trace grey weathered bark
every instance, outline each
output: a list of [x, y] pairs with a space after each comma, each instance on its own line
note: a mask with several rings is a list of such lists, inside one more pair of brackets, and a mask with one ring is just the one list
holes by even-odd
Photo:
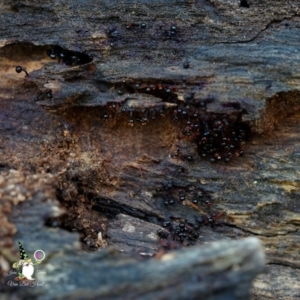
[[[0, 218], [2, 222], [0, 263], [2, 270], [7, 271], [16, 257], [11, 257], [12, 237], [22, 240], [29, 252], [43, 247], [55, 256], [55, 248], [62, 244], [61, 234], [73, 244], [77, 237], [66, 233], [61, 229], [46, 229], [41, 218], [33, 224], [29, 211], [18, 217], [18, 202], [32, 203], [32, 214], [41, 213], [46, 225], [62, 227], [80, 233], [81, 241], [90, 248], [102, 247], [107, 243], [127, 252], [133, 251], [154, 254], [161, 246], [155, 238], [155, 232], [167, 219], [179, 223], [187, 222], [197, 227], [196, 218], [202, 217], [196, 244], [210, 243], [225, 238], [234, 239], [256, 235], [266, 248], [267, 270], [255, 280], [252, 290], [252, 299], [296, 299], [300, 293], [296, 278], [299, 278], [299, 204], [299, 108], [299, 1], [242, 1], [217, 0], [207, 1], [42, 1], [4, 1], [0, 8], [1, 109], [0, 116], [0, 149], [1, 187]], [[184, 117], [174, 122], [174, 107], [184, 107], [190, 114], [194, 110], [201, 114], [200, 127], [214, 118], [212, 114], [227, 113], [232, 120], [241, 115], [256, 134], [245, 146], [245, 156], [235, 158], [229, 163], [211, 164], [200, 156], [197, 148], [189, 138], [183, 138], [182, 130], [189, 119]], [[88, 55], [93, 60], [85, 65], [67, 66], [62, 62], [52, 61], [45, 53], [54, 45]], [[131, 110], [134, 118], [154, 115], [157, 119], [142, 124], [134, 120], [134, 127], [128, 126]], [[225, 212], [218, 221], [220, 226], [211, 227], [205, 216]], [[56, 197], [65, 206], [67, 214], [60, 218]], [[30, 72], [28, 77], [14, 72], [18, 64]], [[203, 198], [194, 203], [195, 191], [203, 193]], [[164, 201], [175, 200], [175, 205], [164, 206]], [[179, 146], [181, 156], [171, 157]], [[179, 201], [181, 191], [185, 191], [185, 201]], [[167, 247], [172, 248], [174, 243], [167, 241]], [[188, 109], [185, 104], [192, 99]], [[74, 265], [77, 258], [73, 252]], [[50, 90], [53, 98], [47, 97]]]

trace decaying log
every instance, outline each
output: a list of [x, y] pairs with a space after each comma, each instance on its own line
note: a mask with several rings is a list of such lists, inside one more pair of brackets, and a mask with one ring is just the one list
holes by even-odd
[[[235, 299], [245, 299], [252, 279], [262, 268], [260, 246], [255, 239], [231, 240], [252, 236], [258, 237], [265, 248], [267, 268], [254, 282], [251, 292], [251, 299], [297, 299], [299, 295], [299, 167], [300, 152], [299, 33], [300, 1], [215, 0], [177, 1], [64, 1], [21, 1], [7, 0], [0, 4], [0, 62], [1, 66], [0, 97], [0, 270], [4, 291], [1, 296], [21, 295], [19, 289], [8, 286], [5, 275], [18, 258], [17, 240], [21, 240], [29, 254], [42, 248], [48, 256], [44, 263], [47, 286], [25, 292], [47, 299], [54, 299], [51, 283], [66, 277], [66, 284], [57, 285], [62, 297], [81, 298], [80, 288], [90, 295], [95, 289], [98, 297], [122, 297], [124, 285], [117, 286], [118, 280], [126, 280], [135, 293], [128, 291], [128, 298], [166, 297], [172, 293], [174, 299], [186, 298], [188, 290], [216, 299], [234, 299], [226, 290], [236, 291]], [[211, 254], [214, 260], [223, 257], [219, 250], [222, 244], [224, 257], [231, 257], [238, 250], [241, 271], [232, 267], [235, 263], [228, 259], [228, 283], [223, 281], [223, 270], [199, 281], [210, 282], [212, 286], [200, 285], [196, 277], [216, 270], [217, 266], [201, 257], [194, 262], [178, 259], [184, 255], [189, 257], [215, 249]], [[183, 288], [167, 276], [161, 288], [157, 288], [154, 273], [168, 274], [168, 270], [158, 266], [164, 263], [169, 264], [178, 280], [181, 273], [194, 278], [182, 278]], [[101, 275], [106, 284], [101, 291], [96, 275], [105, 263], [111, 271]], [[129, 265], [131, 269], [108, 283], [108, 276], [117, 276], [118, 263]], [[149, 285], [134, 283], [136, 272], [144, 272]], [[176, 257], [167, 262], [149, 257], [163, 253]], [[108, 245], [122, 252], [131, 253], [131, 257], [100, 249]], [[94, 254], [78, 254], [80, 248], [98, 252]], [[136, 254], [147, 256], [147, 261], [137, 262]], [[20, 66], [29, 73], [16, 73], [16, 66]], [[90, 281], [84, 280], [82, 274], [91, 274]], [[236, 274], [241, 274], [241, 285], [236, 281]], [[183, 248], [172, 254], [167, 253], [178, 248]], [[146, 273], [145, 265], [154, 271]], [[212, 244], [201, 249], [201, 244]]]
[[[49, 229], [43, 232], [44, 236], [40, 236], [40, 231], [32, 232], [31, 236], [33, 240], [43, 241], [51, 246], [48, 250], [51, 254], [46, 263], [38, 267], [40, 272], [36, 274], [36, 281], [23, 283], [26, 287], [21, 289], [13, 285], [14, 274], [6, 276], [6, 292], [10, 291], [10, 295], [22, 299], [26, 299], [37, 296], [41, 299], [152, 299], [210, 299], [248, 299], [251, 283], [256, 274], [264, 270], [264, 254], [259, 240], [255, 238], [249, 238], [238, 241], [229, 240], [215, 243], [208, 246], [196, 246], [173, 252], [157, 254], [155, 258], [147, 258], [143, 259], [122, 254], [111, 248], [107, 248], [95, 253], [80, 253], [78, 242], [76, 245], [76, 234], [57, 235], [57, 230]], [[19, 232], [30, 231], [30, 226], [15, 220], [20, 227]], [[30, 206], [25, 204], [21, 211], [26, 213], [31, 211]], [[39, 217], [32, 213], [32, 219], [35, 223]], [[37, 245], [30, 243], [30, 248], [34, 250]], [[141, 238], [142, 243], [145, 238]]]
[[[228, 241], [220, 242], [208, 247], [195, 247], [171, 253], [166, 254], [159, 258], [140, 262], [131, 259], [123, 260], [115, 253], [104, 252], [84, 257], [73, 266], [73, 259], [67, 260], [58, 258], [50, 262], [54, 265], [65, 264], [71, 267], [66, 273], [66, 285], [58, 295], [57, 291], [53, 291], [53, 295], [45, 295], [45, 299], [51, 299], [54, 295], [58, 299], [65, 299], [65, 295], [71, 299], [82, 299], [82, 297], [89, 299], [140, 299], [182, 299], [223, 299], [227, 297], [231, 299], [247, 299], [249, 295], [249, 285], [255, 275], [262, 270], [264, 261], [261, 247], [257, 239], [251, 238], [239, 241]], [[54, 268], [44, 278], [50, 283], [55, 283], [61, 271], [60, 267]], [[74, 284], [80, 291], [66, 293], [68, 286]], [[91, 279], [87, 282], [79, 278], [85, 277], [87, 273]], [[97, 266], [91, 270], [92, 264]], [[96, 288], [91, 292], [91, 287]], [[121, 261], [118, 267], [118, 260]]]

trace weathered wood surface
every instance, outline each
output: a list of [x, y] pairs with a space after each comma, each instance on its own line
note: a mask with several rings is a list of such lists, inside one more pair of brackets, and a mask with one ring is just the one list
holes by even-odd
[[[225, 212], [218, 222], [222, 226], [201, 226], [196, 244], [210, 243], [225, 238], [235, 239], [254, 235], [260, 239], [265, 247], [267, 264], [266, 272], [255, 280], [252, 290], [252, 299], [298, 299], [300, 294], [299, 277], [299, 155], [300, 151], [299, 78], [299, 17], [300, 1], [248, 1], [250, 8], [239, 7], [240, 1], [103, 1], [47, 1], [5, 1], [0, 8], [1, 110], [0, 115], [1, 221], [2, 227], [0, 245], [3, 250], [0, 262], [2, 272], [6, 272], [14, 258], [10, 257], [13, 235], [24, 242], [31, 252], [40, 247], [51, 253], [60, 242], [58, 235], [64, 234], [75, 243], [78, 236], [70, 236], [61, 229], [46, 228], [43, 224], [62, 227], [80, 233], [81, 242], [87, 247], [95, 249], [110, 244], [120, 250], [153, 255], [161, 246], [154, 238], [156, 231], [165, 220], [179, 221], [184, 219], [195, 225], [197, 216]], [[144, 125], [128, 126], [128, 112], [120, 115], [111, 113], [108, 122], [103, 117], [108, 108], [105, 104], [113, 101], [142, 112], [147, 106], [166, 106], [181, 103], [192, 92], [196, 101], [206, 101], [206, 112], [235, 114], [246, 110], [242, 117], [259, 134], [246, 144], [244, 157], [239, 157], [228, 163], [211, 164], [199, 157], [195, 146], [188, 140], [182, 138], [180, 123], [173, 121], [171, 110]], [[66, 207], [67, 214], [61, 220], [35, 201], [31, 204], [44, 212], [43, 219], [33, 225], [28, 214], [17, 217], [14, 205], [40, 196], [40, 202], [53, 205], [59, 215], [56, 198]], [[57, 44], [67, 49], [86, 53], [94, 59], [88, 66], [68, 67], [46, 57], [46, 49]], [[144, 87], [160, 84], [171, 89], [171, 98], [161, 93], [152, 96], [136, 88], [136, 83]], [[179, 145], [184, 154], [193, 157], [193, 162], [169, 157]], [[203, 201], [193, 205], [194, 191], [188, 192], [191, 186], [204, 193]], [[14, 72], [16, 64], [25, 67], [30, 75], [26, 78]], [[165, 196], [176, 200], [174, 205], [164, 206]], [[184, 203], [178, 199], [181, 190], [187, 190]], [[48, 101], [45, 92], [52, 89], [53, 98]], [[44, 93], [37, 102], [33, 100], [40, 92]], [[7, 219], [13, 209], [15, 215], [11, 221]], [[171, 33], [171, 26], [176, 26], [176, 33]], [[212, 204], [208, 208], [204, 200], [209, 200]], [[104, 239], [99, 239], [99, 232], [103, 233]], [[28, 224], [28, 230], [22, 230]]]
[[[122, 216], [118, 218], [120, 222], [133, 226], [138, 230], [144, 230], [143, 234], [131, 244], [127, 233], [125, 246], [128, 242], [129, 249], [118, 249], [128, 253], [123, 254], [112, 248], [107, 248], [95, 253], [82, 253], [77, 234], [67, 232], [57, 228], [42, 228], [44, 216], [37, 212], [48, 210], [49, 215], [54, 203], [41, 204], [39, 197], [34, 197], [32, 201], [27, 201], [17, 210], [13, 212], [12, 221], [18, 226], [17, 240], [22, 238], [27, 246], [27, 252], [32, 253], [35, 249], [47, 246], [47, 255], [46, 261], [36, 268], [40, 271], [35, 277], [38, 281], [27, 282], [28, 286], [12, 286], [11, 283], [16, 275], [5, 276], [5, 283], [2, 287], [2, 299], [10, 299], [14, 297], [25, 299], [37, 297], [41, 299], [151, 299], [214, 299], [248, 299], [252, 280], [256, 275], [264, 270], [264, 251], [258, 239], [254, 238], [243, 239], [238, 241], [223, 241], [202, 247], [196, 246], [169, 253], [161, 253], [154, 258], [150, 258], [146, 256], [128, 255], [133, 247], [142, 247], [147, 240], [146, 235], [148, 230], [156, 230], [157, 225], [151, 224], [139, 226], [142, 222], [138, 219]], [[152, 247], [157, 246], [157, 240], [150, 237]], [[20, 215], [27, 215], [27, 218], [20, 218]], [[117, 241], [111, 240], [114, 244], [118, 245]], [[123, 226], [123, 232], [127, 228]], [[23, 239], [28, 236], [28, 240]]]

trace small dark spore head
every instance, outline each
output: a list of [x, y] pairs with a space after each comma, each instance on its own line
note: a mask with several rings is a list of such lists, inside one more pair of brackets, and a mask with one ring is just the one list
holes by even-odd
[[21, 73], [23, 69], [21, 66], [16, 66], [15, 70], [16, 70], [17, 73]]

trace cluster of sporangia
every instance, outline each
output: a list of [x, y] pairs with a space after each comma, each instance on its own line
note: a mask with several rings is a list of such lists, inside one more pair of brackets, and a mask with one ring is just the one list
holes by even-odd
[[[133, 127], [134, 123], [146, 124], [151, 120], [155, 120], [157, 116], [169, 116], [182, 126], [182, 135], [193, 142], [196, 146], [200, 156], [213, 162], [221, 161], [228, 162], [235, 156], [242, 156], [244, 153], [244, 146], [246, 141], [250, 139], [250, 129], [245, 123], [241, 122], [241, 112], [234, 115], [207, 113], [206, 108], [207, 104], [215, 100], [213, 98], [205, 99], [201, 101], [195, 99], [193, 93], [186, 94], [183, 101], [179, 100], [176, 94], [179, 84], [171, 83], [166, 84], [160, 83], [151, 84], [127, 80], [121, 84], [117, 92], [119, 96], [125, 93], [141, 93], [150, 94], [158, 98], [162, 99], [162, 102], [175, 103], [178, 107], [166, 109], [162, 106], [150, 109], [146, 109], [142, 112], [131, 108], [123, 108], [122, 104], [111, 102], [106, 105], [102, 118], [106, 121], [122, 113], [129, 114], [128, 125]], [[67, 65], [72, 66], [88, 63], [93, 59], [86, 54], [65, 49], [56, 45], [47, 50], [47, 55], [52, 59], [57, 59]], [[184, 160], [193, 161], [194, 159], [191, 155], [187, 155], [181, 152], [179, 147], [171, 155], [172, 158], [180, 158]], [[46, 98], [52, 99], [52, 94], [51, 90], [47, 90], [36, 97], [36, 101]], [[19, 73], [24, 71], [27, 77], [28, 73], [21, 66], [17, 66], [15, 71]], [[186, 80], [182, 79], [181, 89], [186, 88]], [[174, 25], [170, 28], [170, 32], [176, 32], [178, 28]], [[189, 63], [184, 61], [183, 68], [189, 68]], [[233, 103], [233, 108], [239, 109], [238, 103]]]
[[170, 182], [157, 189], [156, 197], [163, 202], [165, 206], [172, 206], [180, 203], [186, 205], [193, 207], [202, 206], [202, 210], [208, 210], [207, 214], [198, 215], [193, 222], [187, 222], [186, 220], [182, 220], [179, 222], [166, 221], [161, 225], [166, 228], [158, 230], [157, 233], [160, 238], [160, 245], [165, 249], [172, 249], [184, 246], [193, 245], [199, 236], [199, 230], [201, 226], [208, 225], [215, 227], [217, 218], [218, 220], [223, 214], [223, 212], [217, 213], [212, 213], [210, 195], [202, 189], [192, 185], [185, 187], [179, 187]]
[[[129, 117], [128, 121], [128, 125], [140, 124], [144, 125], [160, 116], [165, 116], [167, 115], [177, 122], [182, 128], [182, 135], [193, 142], [197, 147], [200, 156], [213, 162], [222, 161], [229, 162], [234, 157], [242, 156], [244, 153], [244, 146], [246, 141], [250, 139], [251, 130], [245, 123], [241, 122], [241, 112], [234, 115], [208, 113], [206, 110], [207, 103], [213, 101], [212, 99], [206, 99], [202, 101], [195, 101], [192, 94], [187, 95], [184, 101], [179, 101], [174, 92], [176, 88], [164, 85], [160, 83], [155, 85], [147, 85], [139, 83], [130, 88], [135, 92], [154, 95], [155, 97], [163, 99], [162, 102], [169, 102], [177, 104], [177, 109], [167, 109], [161, 108], [145, 109], [144, 112], [130, 110], [130, 111], [122, 109], [119, 104], [113, 103], [108, 104], [103, 115], [103, 119], [108, 120], [116, 115], [118, 110], [127, 113]], [[193, 161], [193, 157], [182, 152], [179, 146], [171, 155], [172, 158], [180, 158], [184, 160]], [[118, 91], [119, 96], [123, 94], [123, 90]]]
[[[179, 101], [176, 94], [179, 84], [169, 84], [157, 83], [153, 84], [149, 83], [136, 83], [127, 81], [122, 88], [118, 90], [118, 94], [122, 95], [124, 91], [128, 92], [143, 93], [150, 94], [158, 98], [162, 99], [162, 102], [169, 102], [178, 104], [177, 109], [170, 109], [166, 111], [162, 108], [158, 108], [144, 111], [143, 113], [132, 110], [128, 112], [129, 116], [128, 124], [132, 127], [134, 123], [140, 123], [143, 125], [159, 116], [172, 115], [170, 117], [182, 125], [182, 134], [196, 145], [200, 156], [213, 162], [221, 161], [228, 162], [234, 157], [241, 156], [244, 154], [244, 147], [245, 141], [250, 139], [250, 131], [248, 126], [241, 121], [241, 113], [237, 114], [240, 108], [238, 103], [232, 103], [232, 108], [238, 109], [235, 116], [231, 115], [207, 113], [206, 108], [208, 103], [214, 101], [214, 98], [204, 99], [201, 101], [195, 101], [193, 93], [186, 94], [183, 101]], [[191, 155], [187, 155], [178, 148], [175, 152], [171, 154], [171, 158], [180, 158], [184, 160], [193, 161], [194, 159]], [[103, 116], [106, 121], [113, 115], [112, 110], [112, 106], [113, 105], [109, 104]], [[167, 32], [169, 36], [174, 36], [178, 32], [178, 28], [174, 23]], [[189, 61], [184, 61], [182, 67], [186, 69], [190, 67]], [[186, 79], [182, 80], [181, 89], [186, 89]], [[132, 24], [127, 24], [126, 29], [132, 29], [136, 27]], [[245, 6], [248, 1], [241, 1], [241, 6]], [[139, 27], [146, 28], [144, 23]], [[113, 32], [117, 31], [112, 28]]]
[[184, 221], [179, 223], [170, 221], [167, 221], [162, 224], [165, 229], [160, 229], [156, 232], [160, 238], [160, 244], [163, 248], [167, 250], [179, 248], [183, 245], [187, 246], [194, 245], [200, 234], [198, 230], [201, 226], [190, 224]]
[[[134, 123], [146, 124], [151, 120], [155, 120], [157, 116], [163, 116], [168, 115], [182, 126], [182, 135], [193, 142], [196, 146], [200, 156], [213, 162], [221, 161], [228, 162], [235, 156], [242, 156], [244, 153], [244, 146], [246, 141], [250, 139], [250, 130], [248, 126], [240, 120], [241, 113], [233, 115], [207, 113], [206, 108], [208, 103], [214, 101], [212, 98], [195, 101], [193, 93], [186, 94], [183, 101], [179, 101], [176, 92], [178, 88], [178, 84], [168, 84], [158, 83], [154, 84], [144, 83], [138, 83], [131, 81], [125, 81], [117, 91], [118, 95], [123, 95], [125, 91], [128, 93], [141, 93], [150, 94], [160, 99], [164, 102], [173, 103], [177, 104], [177, 108], [167, 110], [162, 106], [150, 109], [145, 109], [143, 112], [128, 108], [124, 109], [120, 103], [111, 102], [106, 105], [102, 118], [106, 121], [122, 112], [129, 114], [128, 125], [133, 127]], [[48, 56], [52, 59], [57, 59], [67, 65], [72, 66], [88, 63], [93, 59], [86, 54], [65, 49], [56, 45], [46, 51]], [[187, 155], [181, 152], [179, 147], [171, 155], [172, 158], [180, 158], [184, 160], [193, 161], [194, 159], [191, 155]], [[50, 89], [36, 96], [36, 101], [46, 98], [52, 99], [52, 93]], [[16, 66], [16, 73], [24, 72], [28, 76], [27, 71], [20, 66]], [[172, 33], [177, 31], [177, 27], [174, 25], [169, 29]], [[181, 89], [186, 88], [186, 80], [183, 78]], [[183, 68], [189, 68], [189, 63], [184, 61]]]
[[211, 215], [197, 217], [194, 224], [186, 221], [187, 220], [182, 220], [179, 222], [172, 222], [171, 220], [165, 221], [162, 226], [166, 229], [158, 229], [157, 234], [161, 240], [159, 242], [161, 247], [166, 250], [170, 250], [177, 249], [183, 246], [191, 246], [195, 244], [198, 239], [200, 235], [199, 230], [201, 226], [206, 225], [211, 225], [213, 228], [215, 225], [215, 221], [224, 213], [219, 213], [221, 214], [209, 216]]
[[[202, 101], [192, 105], [187, 102], [183, 105], [174, 111], [174, 120], [180, 120], [184, 127], [182, 130], [183, 135], [197, 145], [198, 152], [201, 157], [208, 159], [212, 162], [222, 161], [229, 162], [234, 157], [242, 156], [244, 153], [244, 146], [246, 141], [250, 139], [250, 130], [248, 126], [239, 120], [241, 115], [232, 116], [230, 117], [226, 114], [215, 114], [206, 112], [206, 103]], [[192, 162], [193, 158], [189, 156], [183, 156], [179, 147], [171, 154], [171, 158], [182, 157]]]
[[46, 50], [46, 54], [52, 59], [58, 59], [58, 62], [62, 61], [64, 63], [69, 66], [75, 66], [85, 64], [91, 62], [91, 58], [86, 54], [80, 52], [72, 51], [63, 48], [57, 45], [53, 46], [52, 47], [52, 48]]

